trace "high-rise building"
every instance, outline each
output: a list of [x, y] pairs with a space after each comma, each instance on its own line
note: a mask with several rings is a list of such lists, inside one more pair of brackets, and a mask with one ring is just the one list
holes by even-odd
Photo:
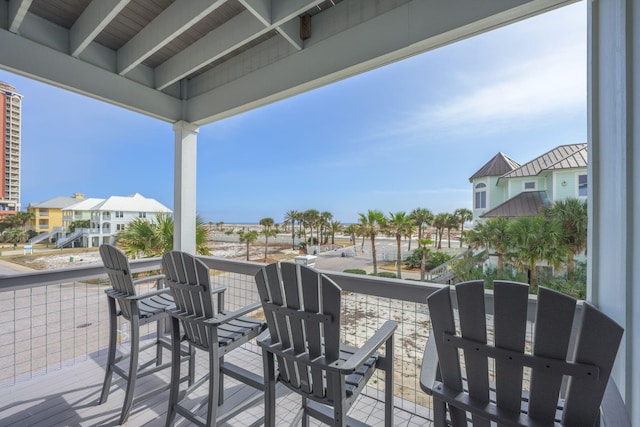
[[0, 219], [20, 211], [20, 186], [21, 164], [20, 160], [21, 146], [21, 115], [22, 95], [17, 93], [14, 87], [0, 81], [0, 151]]

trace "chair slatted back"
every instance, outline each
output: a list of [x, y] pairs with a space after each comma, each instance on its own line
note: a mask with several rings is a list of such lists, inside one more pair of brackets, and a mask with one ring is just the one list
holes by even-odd
[[[124, 253], [114, 246], [105, 244], [100, 246], [99, 250], [105, 269], [107, 272], [112, 288], [123, 298], [137, 295], [131, 274], [128, 259]], [[130, 321], [132, 315], [131, 304], [125, 304], [121, 303], [122, 299], [118, 298], [120, 309], [124, 318]]]
[[265, 313], [272, 343], [279, 343], [284, 351], [288, 349], [294, 354], [303, 356], [297, 361], [278, 357], [281, 380], [295, 388], [318, 399], [326, 399], [332, 396], [334, 384], [334, 373], [329, 373], [318, 363], [308, 363], [323, 356], [327, 366], [339, 359], [339, 340], [341, 289], [328, 277], [305, 266], [291, 263], [275, 263], [267, 266], [262, 274], [256, 275], [256, 282]]
[[[467, 392], [472, 401], [484, 405], [490, 402], [488, 359], [495, 359], [495, 406], [500, 410], [518, 413], [524, 400], [528, 400], [528, 417], [542, 423], [553, 423], [559, 403], [565, 399], [562, 422], [568, 425], [593, 425], [599, 415], [599, 408], [623, 331], [617, 323], [587, 303], [583, 305], [582, 318], [576, 319], [576, 299], [545, 288], [539, 289], [531, 352], [525, 350], [527, 325], [528, 285], [502, 281], [494, 281], [493, 340], [488, 339], [484, 290], [482, 280], [458, 284], [455, 288], [459, 320], [459, 332], [457, 334], [451, 289], [444, 288], [429, 296], [428, 301], [443, 383], [448, 389], [459, 393], [463, 391], [463, 376], [467, 381]], [[451, 426], [467, 426], [466, 411], [450, 407]], [[473, 426], [490, 426], [487, 416], [500, 424], [500, 415], [472, 414]], [[523, 390], [524, 366], [531, 369], [529, 390]], [[564, 376], [570, 377], [565, 397], [560, 395]], [[576, 343], [575, 360], [571, 359], [573, 352], [571, 342]], [[578, 334], [572, 341], [572, 332]], [[464, 353], [461, 359], [459, 349]]]
[[[217, 338], [209, 336], [206, 326], [194, 320], [210, 319], [218, 314], [212, 298], [209, 271], [208, 267], [192, 255], [177, 251], [173, 251], [163, 255], [162, 264], [166, 279], [166, 285], [172, 289], [177, 312], [181, 313], [182, 324], [188, 340], [198, 347], [207, 350], [212, 343], [217, 344]], [[189, 319], [195, 321], [190, 323]]]

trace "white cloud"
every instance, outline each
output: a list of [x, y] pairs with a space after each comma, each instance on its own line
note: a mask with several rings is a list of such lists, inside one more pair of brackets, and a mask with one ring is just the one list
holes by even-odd
[[522, 126], [523, 122], [534, 122], [548, 116], [555, 116], [582, 110], [586, 104], [586, 66], [584, 53], [574, 46], [570, 46], [563, 49], [558, 49], [530, 60], [515, 64], [504, 70], [494, 69], [495, 74], [492, 78], [488, 76], [489, 83], [482, 86], [480, 77], [467, 77], [463, 83], [465, 91], [444, 104], [426, 106], [417, 118], [418, 122], [429, 128], [438, 128], [456, 126], [472, 126], [477, 130], [487, 126], [495, 128]]

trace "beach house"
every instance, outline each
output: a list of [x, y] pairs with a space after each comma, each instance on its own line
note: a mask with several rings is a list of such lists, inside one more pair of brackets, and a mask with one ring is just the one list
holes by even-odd
[[[125, 229], [127, 224], [137, 218], [143, 218], [149, 221], [155, 221], [157, 214], [164, 214], [171, 215], [172, 211], [155, 199], [147, 198], [138, 193], [128, 196], [112, 196], [106, 199], [98, 198], [88, 198], [65, 208], [62, 215], [64, 231], [58, 238], [56, 242], [57, 247], [73, 246], [78, 247], [96, 247], [103, 243], [113, 243], [117, 234]], [[89, 227], [73, 227], [72, 224], [78, 221], [88, 221]]]
[[578, 143], [559, 146], [522, 165], [501, 152], [497, 154], [469, 178], [473, 188], [473, 218], [475, 223], [494, 217], [515, 217], [536, 215], [544, 206], [550, 206], [556, 201], [570, 198], [587, 199], [587, 143]]
[[30, 230], [34, 230], [38, 233], [50, 233], [58, 231], [63, 227], [63, 211], [70, 206], [75, 204], [84, 199], [84, 195], [80, 193], [76, 193], [72, 196], [59, 196], [40, 202], [28, 203], [27, 212], [33, 214], [33, 218], [29, 221], [28, 226]]

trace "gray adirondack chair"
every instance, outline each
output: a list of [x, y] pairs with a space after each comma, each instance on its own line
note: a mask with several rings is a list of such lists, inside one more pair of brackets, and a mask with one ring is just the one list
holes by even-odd
[[[105, 403], [109, 396], [113, 372], [127, 381], [124, 401], [119, 421], [121, 425], [127, 420], [134, 404], [134, 393], [137, 379], [170, 367], [171, 363], [162, 361], [163, 349], [172, 350], [168, 337], [163, 337], [164, 325], [160, 323], [168, 317], [165, 309], [175, 304], [168, 288], [161, 288], [165, 276], [159, 275], [133, 280], [126, 255], [114, 246], [106, 244], [100, 246], [99, 251], [112, 287], [105, 291], [108, 297], [110, 326], [108, 355], [103, 386], [99, 403]], [[120, 315], [130, 323], [130, 353], [116, 357], [118, 328], [117, 319]], [[140, 327], [156, 321], [156, 334], [155, 339], [140, 347]], [[135, 288], [138, 283], [157, 281], [157, 290], [138, 295]], [[163, 384], [135, 398], [136, 403], [168, 389], [170, 384]], [[139, 353], [154, 346], [156, 347], [156, 355], [154, 359], [139, 365]], [[193, 373], [193, 363], [192, 352], [182, 348], [177, 357], [189, 360], [189, 371]], [[123, 369], [117, 364], [129, 357], [129, 370]]]
[[[291, 263], [274, 263], [262, 268], [255, 277], [268, 325], [269, 337], [258, 342], [262, 348], [265, 373], [265, 426], [275, 426], [275, 387], [277, 380], [302, 397], [302, 406], [295, 423], [303, 416], [303, 425], [308, 425], [309, 415], [329, 425], [344, 426], [347, 421], [347, 412], [376, 369], [385, 370], [385, 426], [393, 426], [393, 334], [397, 326], [395, 322], [387, 321], [360, 349], [340, 344], [339, 337], [341, 306], [341, 288], [328, 277], [311, 268]], [[385, 356], [377, 352], [384, 343]], [[275, 373], [275, 358], [279, 371]], [[333, 411], [328, 410], [325, 405], [333, 407]]]
[[[493, 340], [488, 340], [485, 294], [482, 281], [472, 281], [441, 289], [428, 298], [432, 329], [425, 352], [421, 375], [421, 388], [433, 397], [435, 426], [446, 426], [448, 413], [451, 426], [467, 426], [469, 417], [474, 426], [489, 426], [491, 422], [512, 426], [544, 426], [548, 425], [593, 426], [599, 422], [599, 409], [608, 384], [611, 370], [623, 332], [620, 326], [590, 304], [584, 303], [578, 312], [575, 298], [544, 288], [539, 289], [531, 351], [525, 351], [525, 338], [527, 326], [528, 284], [494, 281]], [[489, 360], [494, 360], [494, 375], [490, 377]], [[528, 390], [523, 389], [523, 373], [529, 384]], [[455, 318], [459, 320], [457, 333]], [[457, 307], [457, 317], [452, 307]], [[465, 356], [460, 358], [460, 349]]]
[[[212, 289], [209, 269], [204, 263], [187, 253], [172, 251], [163, 256], [162, 262], [166, 282], [174, 297], [175, 307], [167, 310], [172, 319], [172, 340], [174, 351], [179, 347], [181, 340], [209, 353], [209, 368], [207, 373], [199, 379], [180, 396], [179, 392], [180, 364], [179, 358], [173, 357], [170, 394], [166, 425], [171, 425], [178, 414], [199, 426], [213, 426], [224, 422], [262, 399], [262, 393], [254, 393], [241, 404], [236, 405], [224, 413], [218, 413], [218, 406], [223, 404], [225, 374], [261, 391], [265, 389], [262, 378], [224, 360], [225, 355], [256, 337], [267, 328], [263, 320], [244, 316], [260, 307], [259, 301], [233, 312], [225, 312], [224, 307], [224, 287]], [[181, 400], [185, 398], [193, 391], [208, 382], [208, 397], [190, 409], [182, 405]], [[196, 414], [203, 403], [207, 405], [206, 419]], [[213, 299], [214, 294], [217, 300], [215, 305]]]

